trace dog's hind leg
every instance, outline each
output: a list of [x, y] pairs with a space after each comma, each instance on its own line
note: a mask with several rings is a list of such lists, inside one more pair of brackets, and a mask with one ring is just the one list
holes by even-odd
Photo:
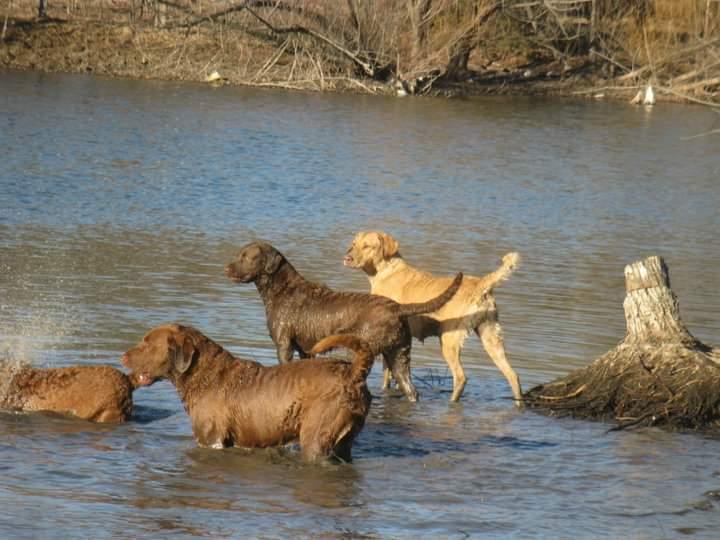
[[287, 363], [291, 361], [295, 350], [291, 341], [289, 340], [279, 340], [276, 347], [276, 352], [279, 363], [283, 364]]
[[441, 334], [440, 338], [442, 354], [447, 363], [453, 378], [453, 389], [451, 401], [455, 402], [459, 400], [464, 390], [467, 380], [460, 358], [460, 353], [466, 334], [465, 330], [460, 331], [450, 331]]
[[299, 441], [303, 458], [307, 461], [314, 462], [334, 457], [346, 462], [351, 461], [351, 447], [356, 434], [354, 429], [351, 415], [345, 411], [339, 410], [335, 407], [328, 408], [316, 406], [313, 412], [308, 415], [300, 432]]
[[352, 445], [357, 434], [355, 429], [350, 426], [344, 430], [344, 433], [336, 443], [333, 450], [333, 456], [337, 459], [343, 462], [348, 463], [352, 461]]
[[517, 405], [522, 407], [522, 393], [519, 378], [507, 359], [505, 353], [504, 342], [500, 325], [496, 319], [483, 322], [479, 326], [475, 328], [475, 331], [481, 339], [484, 347], [488, 354], [507, 380], [512, 390], [513, 395]]
[[406, 345], [388, 352], [383, 352], [383, 358], [390, 369], [393, 377], [397, 382], [399, 387], [403, 392], [410, 402], [415, 402], [418, 398], [418, 394], [416, 388], [412, 382], [410, 368], [410, 345]]
[[383, 357], [383, 377], [382, 390], [386, 390], [389, 388], [392, 381], [392, 372], [385, 359]]

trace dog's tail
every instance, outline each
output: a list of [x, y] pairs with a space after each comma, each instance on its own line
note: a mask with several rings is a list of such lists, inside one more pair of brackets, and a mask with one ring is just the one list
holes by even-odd
[[500, 283], [508, 279], [519, 265], [520, 261], [520, 255], [516, 252], [511, 252], [503, 255], [501, 266], [496, 270], [485, 277], [487, 280], [487, 284], [484, 290], [491, 290]]
[[459, 272], [454, 279], [450, 286], [442, 293], [438, 296], [428, 301], [421, 303], [400, 304], [400, 316], [408, 316], [434, 312], [441, 308], [449, 301], [450, 301], [460, 287], [463, 277], [462, 272]]
[[367, 377], [372, 367], [374, 358], [366, 341], [354, 335], [346, 334], [336, 334], [325, 338], [315, 344], [311, 351], [311, 355], [317, 355], [338, 347], [343, 347], [349, 349], [355, 354], [352, 363], [352, 379], [356, 381], [364, 381]]

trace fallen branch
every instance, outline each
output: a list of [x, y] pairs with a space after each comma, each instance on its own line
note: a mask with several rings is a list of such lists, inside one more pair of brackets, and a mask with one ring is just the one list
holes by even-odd
[[607, 91], [611, 91], [626, 92], [644, 88], [644, 85], [633, 85], [629, 86], [608, 86], [596, 87], [589, 89], [574, 91], [571, 93], [574, 95], [595, 94], [599, 92]]
[[680, 92], [693, 89], [720, 85], [720, 77], [716, 77], [681, 85], [674, 86], [676, 85], [671, 86], [675, 91]]
[[657, 87], [658, 92], [674, 95], [685, 100], [712, 107], [716, 108], [720, 107], [720, 103], [700, 99], [687, 94], [685, 94], [671, 88], [663, 87]]
[[300, 79], [292, 81], [279, 82], [248, 80], [238, 80], [237, 83], [241, 85], [253, 87], [265, 87], [298, 90], [307, 90], [309, 85], [319, 91], [321, 83], [325, 84], [343, 83], [348, 83], [358, 87], [369, 93], [377, 94], [377, 91], [357, 80], [349, 77], [323, 77], [322, 80], [318, 78], [304, 79]]
[[257, 13], [252, 9], [246, 6], [245, 9], [272, 32], [276, 34], [287, 34], [294, 33], [308, 35], [328, 45], [359, 66], [368, 77], [374, 78], [376, 74], [375, 68], [367, 62], [363, 61], [360, 57], [330, 38], [314, 30], [300, 25], [296, 25], [287, 27], [276, 27]]
[[590, 56], [597, 56], [605, 60], [622, 69], [627, 72], [630, 72], [631, 70], [622, 64], [611, 58], [601, 53], [592, 47], [589, 52]]
[[701, 43], [673, 53], [657, 61], [652, 64], [648, 64], [619, 77], [618, 80], [622, 81], [640, 77], [653, 70], [658, 68], [663, 65], [670, 63], [683, 57], [691, 53], [696, 53], [714, 45], [720, 43], [720, 38], [715, 38], [715, 39]]
[[161, 3], [165, 4], [185, 13], [189, 17], [196, 17], [192, 20], [187, 20], [183, 22], [168, 26], [168, 28], [187, 27], [195, 26], [204, 22], [213, 22], [222, 17], [233, 13], [240, 12], [248, 8], [269, 8], [273, 10], [279, 10], [295, 14], [312, 19], [325, 27], [330, 27], [330, 22], [322, 15], [314, 11], [310, 11], [302, 5], [294, 5], [276, 0], [246, 0], [240, 4], [233, 2], [228, 6], [206, 14], [198, 14], [187, 7], [172, 2], [168, 0], [157, 0]]
[[278, 61], [284, 53], [289, 45], [290, 40], [288, 37], [283, 43], [265, 63], [258, 71], [253, 78], [253, 80], [257, 80], [263, 77]]
[[582, 385], [571, 393], [559, 396], [550, 396], [542, 395], [536, 396], [541, 399], [553, 401], [554, 400], [562, 400], [572, 398], [577, 396], [583, 392], [588, 385]]
[[232, 5], [214, 12], [199, 16], [197, 16], [192, 11], [187, 8], [168, 3], [161, 0], [165, 3], [183, 11], [190, 16], [196, 16], [195, 20], [187, 20], [184, 22], [165, 26], [170, 29], [175, 28], [190, 28], [200, 24], [203, 22], [213, 22], [217, 19], [223, 16], [246, 9], [249, 0], [246, 1], [239, 5]]
[[679, 83], [693, 78], [711, 69], [720, 65], [720, 60], [709, 64], [697, 69], [686, 73], [671, 79], [668, 83], [669, 86], [673, 86]]

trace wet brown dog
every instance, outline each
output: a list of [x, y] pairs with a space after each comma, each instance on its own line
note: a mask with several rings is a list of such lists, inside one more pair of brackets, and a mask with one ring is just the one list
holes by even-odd
[[374, 357], [380, 353], [408, 400], [415, 401], [418, 397], [410, 375], [411, 335], [408, 320], [409, 316], [435, 311], [452, 298], [460, 286], [463, 274], [459, 274], [431, 299], [420, 303], [402, 305], [386, 297], [370, 294], [337, 292], [323, 285], [311, 282], [302, 277], [280, 252], [268, 243], [254, 242], [242, 248], [234, 261], [226, 266], [225, 273], [233, 281], [241, 283], [254, 282], [265, 305], [269, 331], [277, 349], [277, 357], [281, 363], [290, 361], [295, 350], [303, 358], [308, 357], [311, 349], [320, 339], [335, 334], [354, 334], [367, 342]]
[[363, 426], [372, 399], [365, 382], [373, 360], [367, 344], [353, 336], [332, 336], [319, 342], [311, 352], [317, 355], [331, 348], [342, 346], [354, 351], [354, 361], [316, 359], [267, 367], [257, 362], [237, 358], [197, 330], [176, 324], [158, 326], [149, 332], [138, 345], [125, 353], [121, 360], [145, 386], [165, 378], [174, 384], [190, 418], [194, 436], [200, 446], [219, 448], [232, 446], [250, 448], [277, 446], [298, 440], [304, 458], [311, 461], [335, 456], [345, 461], [350, 461], [352, 442]]
[[34, 368], [27, 364], [19, 364], [7, 361], [0, 361], [0, 409], [12, 411], [38, 411], [51, 412], [75, 416], [90, 421], [106, 423], [118, 423], [129, 419], [132, 409], [132, 394], [135, 384], [131, 378], [111, 366], [79, 366], [56, 368]]
[[[421, 340], [431, 336], [439, 336], [443, 355], [452, 373], [454, 386], [451, 401], [458, 401], [467, 381], [460, 358], [460, 353], [468, 333], [472, 330], [480, 337], [486, 351], [507, 380], [518, 405], [523, 402], [519, 378], [507, 360], [493, 290], [497, 285], [508, 278], [519, 263], [519, 254], [510, 252], [503, 257], [502, 265], [495, 271], [482, 277], [466, 276], [456, 295], [440, 309], [423, 317], [414, 317], [409, 320], [413, 336]], [[381, 232], [359, 232], [355, 237], [344, 259], [345, 266], [362, 269], [367, 275], [371, 286], [371, 293], [385, 296], [402, 303], [423, 301], [445, 289], [450, 281], [450, 277], [439, 277], [412, 267], [400, 256], [398, 243], [391, 235]]]

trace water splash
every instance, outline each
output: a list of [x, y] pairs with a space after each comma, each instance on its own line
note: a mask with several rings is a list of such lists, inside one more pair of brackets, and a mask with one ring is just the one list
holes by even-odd
[[80, 316], [67, 309], [60, 309], [60, 306], [47, 306], [42, 308], [35, 306], [20, 313], [3, 313], [0, 335], [0, 359], [38, 365], [46, 365], [53, 362], [57, 352], [66, 349], [70, 338], [80, 323]]
[[18, 373], [29, 366], [28, 362], [22, 359], [13, 357], [11, 353], [3, 347], [0, 350], [0, 407], [5, 406], [7, 397], [14, 378]]

